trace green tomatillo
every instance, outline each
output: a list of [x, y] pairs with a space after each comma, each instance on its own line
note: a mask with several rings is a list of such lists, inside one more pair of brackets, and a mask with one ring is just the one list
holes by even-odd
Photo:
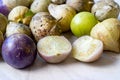
[[71, 22], [71, 25], [70, 25], [72, 33], [76, 36], [79, 37], [83, 35], [89, 35], [91, 30], [98, 22], [98, 21], [94, 15], [95, 14], [93, 14], [89, 12], [81, 12], [77, 14], [73, 17], [73, 18]]

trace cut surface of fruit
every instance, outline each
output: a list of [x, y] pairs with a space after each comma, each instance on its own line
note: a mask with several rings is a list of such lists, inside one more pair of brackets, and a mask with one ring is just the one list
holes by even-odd
[[47, 53], [45, 54], [49, 56], [50, 55], [58, 54], [61, 54], [67, 51], [68, 50], [69, 52], [70, 47], [71, 49], [69, 42], [62, 36], [63, 37], [54, 36], [50, 36], [48, 37], [47, 37], [41, 40], [39, 43], [40, 47], [39, 45], [40, 52]]
[[43, 58], [44, 59], [48, 62], [53, 63], [57, 63], [62, 61], [68, 56], [71, 51], [72, 47], [70, 42], [63, 36], [47, 36], [39, 40], [37, 44], [37, 48], [39, 53]]
[[93, 37], [87, 36], [83, 36], [81, 37], [74, 42], [73, 45], [72, 53], [74, 58], [80, 61], [86, 62], [90, 62], [94, 61], [99, 58], [101, 54], [103, 51], [103, 45], [102, 41], [95, 39], [91, 38]]

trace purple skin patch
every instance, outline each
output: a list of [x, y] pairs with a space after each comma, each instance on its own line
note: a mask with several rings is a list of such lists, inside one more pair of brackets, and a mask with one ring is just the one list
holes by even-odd
[[6, 39], [3, 44], [2, 47], [2, 56], [5, 62], [9, 64], [11, 66], [15, 68], [24, 68], [30, 66], [34, 61], [36, 57], [37, 52], [35, 42], [34, 44], [33, 40], [26, 35], [22, 34], [14, 34], [12, 35], [7, 38]]
[[8, 15], [10, 11], [7, 7], [8, 6], [4, 5], [3, 0], [0, 0], [0, 13], [4, 14], [2, 15], [8, 16]]

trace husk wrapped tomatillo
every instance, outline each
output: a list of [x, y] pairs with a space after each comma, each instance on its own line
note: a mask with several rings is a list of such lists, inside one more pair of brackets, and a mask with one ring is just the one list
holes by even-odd
[[57, 20], [59, 20], [58, 24], [60, 25], [63, 32], [68, 31], [70, 28], [70, 24], [72, 19], [76, 13], [76, 11], [71, 7], [66, 4], [58, 5], [54, 4], [50, 4], [48, 7], [48, 9], [51, 15]]
[[8, 21], [6, 17], [5, 15], [4, 17], [4, 15], [0, 13], [0, 31], [4, 34], [6, 30], [6, 28]]
[[32, 4], [31, 5], [30, 9], [33, 13], [44, 12], [48, 12], [48, 7], [50, 3], [50, 0], [34, 0]]
[[61, 25], [60, 27], [57, 23], [57, 20], [51, 16], [48, 12], [40, 12], [36, 14], [32, 17], [32, 19], [30, 23], [30, 28], [34, 37], [35, 37], [35, 40], [38, 41], [42, 38], [49, 35], [60, 35], [61, 31]]
[[93, 37], [102, 41], [104, 45], [104, 50], [107, 50], [115, 52], [120, 52], [120, 45], [119, 41], [120, 37], [120, 21], [114, 18], [109, 18], [111, 19], [107, 19], [102, 22], [97, 24], [97, 26], [96, 24], [94, 28], [93, 26], [93, 30], [92, 28], [90, 35]]
[[13, 8], [9, 14], [8, 16], [8, 20], [13, 22], [22, 23], [28, 25], [29, 25], [30, 22], [32, 17], [34, 14], [33, 15], [32, 11], [28, 10], [30, 9], [24, 6], [18, 6], [14, 8]]
[[66, 4], [74, 8], [77, 12], [84, 11], [91, 11], [91, 8], [94, 2], [92, 1], [94, 0], [66, 0]]
[[102, 21], [109, 18], [117, 18], [119, 14], [120, 10], [120, 9], [119, 5], [115, 2], [113, 1], [115, 0], [103, 0], [99, 1], [93, 5], [91, 11], [96, 17], [99, 21]]
[[9, 22], [8, 26], [7, 24], [6, 33], [6, 37], [8, 37], [13, 34], [18, 33], [25, 34], [29, 36], [30, 37], [32, 37], [32, 35], [31, 31], [29, 27], [23, 24], [14, 22]]
[[33, 1], [34, 0], [2, 0], [5, 5], [11, 10], [15, 7], [20, 5], [23, 6], [29, 7], [30, 5]]

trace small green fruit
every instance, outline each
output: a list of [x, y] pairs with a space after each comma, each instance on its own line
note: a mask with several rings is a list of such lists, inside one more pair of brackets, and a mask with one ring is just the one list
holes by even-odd
[[98, 21], [94, 15], [92, 13], [88, 12], [81, 12], [76, 15], [74, 17], [71, 22], [71, 25], [70, 25], [72, 33], [76, 36], [79, 37], [83, 35], [89, 35], [91, 30], [98, 22]]

